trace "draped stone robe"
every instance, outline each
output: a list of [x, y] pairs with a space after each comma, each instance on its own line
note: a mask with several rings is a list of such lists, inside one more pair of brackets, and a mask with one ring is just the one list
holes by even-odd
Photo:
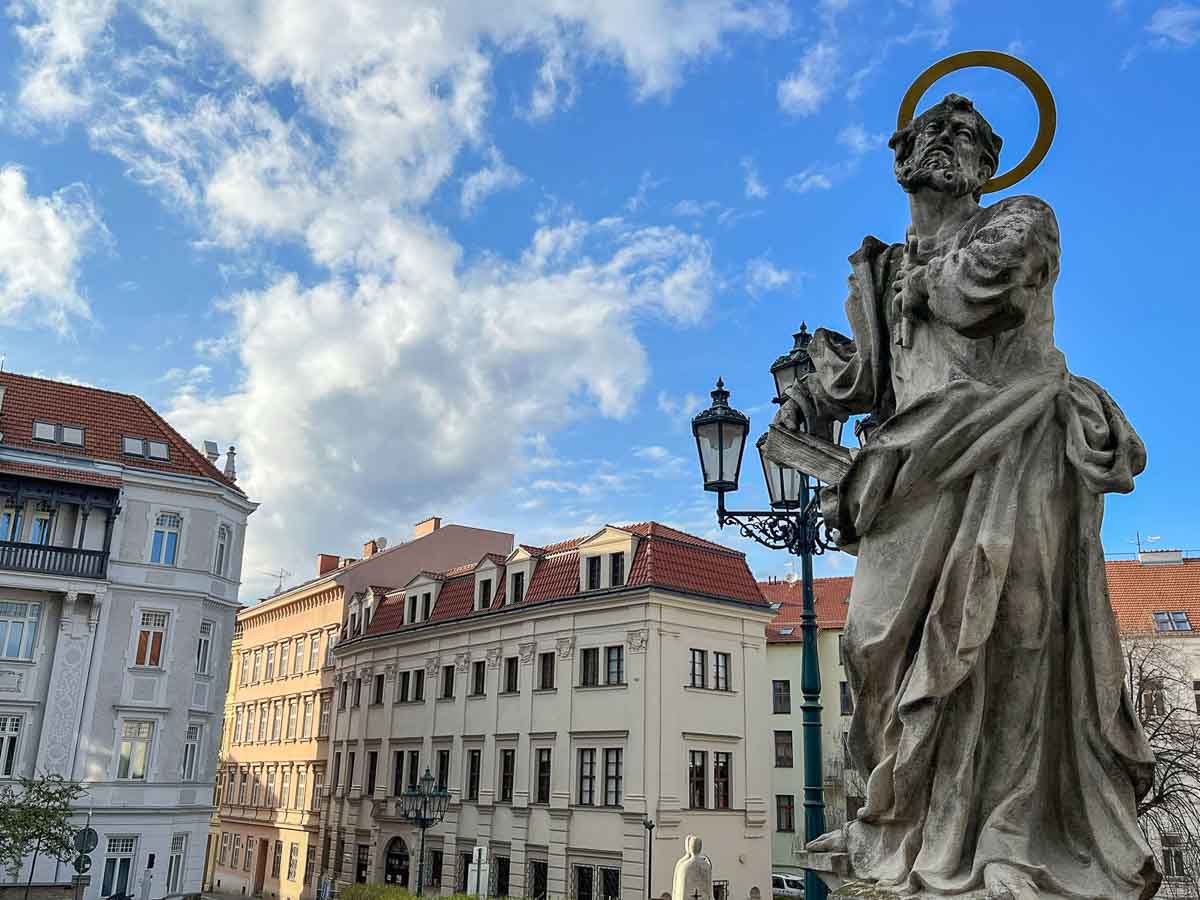
[[1135, 802], [1150, 788], [1154, 758], [1127, 695], [1115, 621], [1110, 608], [1099, 533], [1104, 492], [1128, 492], [1145, 463], [1145, 449], [1120, 410], [1100, 386], [1069, 373], [1053, 338], [1053, 287], [1059, 270], [1059, 233], [1051, 207], [1033, 197], [1013, 197], [981, 210], [935, 253], [927, 268], [928, 310], [908, 327], [907, 347], [898, 342], [900, 314], [891, 287], [904, 251], [869, 237], [855, 254], [847, 309], [854, 340], [820, 329], [809, 347], [817, 369], [808, 386], [818, 406], [839, 416], [870, 412], [877, 427], [826, 508], [859, 556], [846, 626], [847, 667], [855, 702], [848, 747], [867, 783], [866, 804], [844, 832], [856, 876], [920, 894], [963, 896], [983, 887], [988, 865], [1017, 868], [1046, 897], [1139, 899], [1154, 896], [1160, 878], [1136, 821]]

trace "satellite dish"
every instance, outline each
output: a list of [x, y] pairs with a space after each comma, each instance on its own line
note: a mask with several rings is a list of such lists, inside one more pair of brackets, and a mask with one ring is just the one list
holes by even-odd
[[378, 551], [382, 551], [388, 546], [388, 542], [386, 537], [380, 536], [375, 539], [375, 543]]

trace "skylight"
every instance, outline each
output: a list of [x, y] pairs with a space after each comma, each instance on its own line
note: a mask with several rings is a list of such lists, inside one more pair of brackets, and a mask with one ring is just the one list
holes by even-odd
[[1157, 611], [1152, 614], [1156, 630], [1162, 632], [1181, 631], [1185, 632], [1193, 630], [1188, 615], [1186, 611]]
[[32, 436], [34, 440], [42, 442], [63, 444], [80, 447], [84, 446], [84, 430], [80, 427], [35, 420], [32, 427]]

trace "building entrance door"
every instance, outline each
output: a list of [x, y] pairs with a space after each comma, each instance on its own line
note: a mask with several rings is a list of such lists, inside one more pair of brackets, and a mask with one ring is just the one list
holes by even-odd
[[409, 854], [405, 843], [401, 837], [394, 837], [387, 847], [385, 866], [385, 882], [407, 888], [409, 884]]
[[267, 863], [269, 851], [269, 842], [265, 839], [259, 839], [254, 881], [254, 888], [253, 892], [255, 896], [261, 896], [263, 890]]

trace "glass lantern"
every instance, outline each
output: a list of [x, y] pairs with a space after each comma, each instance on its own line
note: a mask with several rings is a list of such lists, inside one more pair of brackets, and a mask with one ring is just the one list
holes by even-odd
[[715, 390], [711, 392], [712, 406], [695, 417], [692, 424], [703, 475], [705, 490], [716, 492], [737, 491], [743, 452], [749, 429], [749, 417], [728, 405], [729, 392], [724, 389], [723, 380], [718, 379]]

